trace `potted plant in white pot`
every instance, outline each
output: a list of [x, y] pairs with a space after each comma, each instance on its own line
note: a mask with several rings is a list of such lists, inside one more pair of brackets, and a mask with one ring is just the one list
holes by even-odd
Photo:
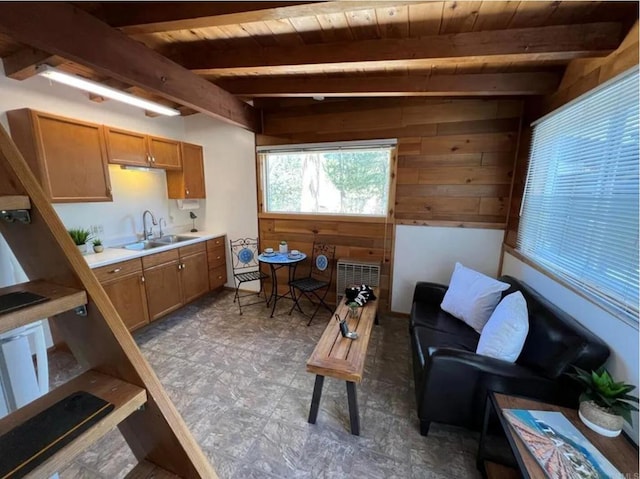
[[619, 435], [625, 420], [632, 425], [631, 411], [637, 411], [638, 398], [629, 394], [636, 386], [614, 381], [609, 372], [603, 367], [590, 373], [574, 366], [576, 373], [570, 375], [582, 385], [585, 391], [580, 395], [579, 417], [586, 426], [598, 433], [607, 437], [615, 437]]
[[89, 230], [80, 228], [73, 228], [68, 230], [68, 232], [81, 254], [85, 254], [87, 249], [86, 245], [88, 240], [90, 239], [91, 233]]
[[104, 247], [100, 238], [97, 238], [93, 240], [93, 249], [95, 253], [100, 253], [104, 251]]

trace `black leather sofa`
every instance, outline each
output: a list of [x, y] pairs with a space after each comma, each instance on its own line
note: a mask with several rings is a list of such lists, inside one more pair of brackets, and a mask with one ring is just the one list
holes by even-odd
[[524, 396], [566, 406], [577, 407], [579, 391], [573, 381], [564, 374], [573, 364], [587, 370], [595, 369], [605, 362], [610, 351], [603, 342], [567, 314], [554, 306], [525, 284], [508, 275], [498, 279], [512, 285], [502, 296], [520, 290], [526, 300], [529, 316], [529, 331], [522, 351], [515, 364], [474, 353], [480, 336], [474, 329], [439, 308], [448, 286], [420, 281], [415, 288], [409, 327], [412, 347], [416, 402], [421, 434], [427, 435], [430, 423], [435, 422], [462, 426], [476, 430], [480, 428], [488, 390]]

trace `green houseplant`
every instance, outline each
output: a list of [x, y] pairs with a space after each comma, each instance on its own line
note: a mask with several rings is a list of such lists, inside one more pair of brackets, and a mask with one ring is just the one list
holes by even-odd
[[569, 374], [583, 386], [583, 392], [579, 397], [580, 404], [579, 415], [584, 424], [596, 432], [609, 437], [614, 437], [620, 434], [624, 421], [632, 425], [631, 411], [638, 411], [637, 404], [638, 398], [629, 394], [636, 386], [614, 381], [610, 373], [603, 367], [590, 373], [574, 366], [576, 374]]
[[74, 242], [78, 248], [78, 249], [83, 255], [86, 251], [86, 244], [88, 240], [89, 240], [91, 236], [91, 232], [87, 229], [79, 228], [73, 228], [68, 230], [68, 232]]
[[104, 247], [100, 238], [97, 238], [93, 240], [93, 249], [95, 253], [99, 253], [103, 251], [104, 251]]

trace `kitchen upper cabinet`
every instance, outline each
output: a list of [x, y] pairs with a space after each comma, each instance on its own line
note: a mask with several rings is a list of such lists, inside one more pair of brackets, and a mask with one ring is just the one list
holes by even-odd
[[204, 174], [204, 169], [203, 150], [202, 146], [181, 142], [182, 170], [167, 171], [167, 183], [168, 197], [171, 199], [197, 199], [206, 198]]
[[168, 170], [174, 169], [179, 170], [181, 167], [180, 142], [160, 137], [148, 136], [148, 148], [151, 159], [152, 167], [161, 168]]
[[116, 129], [105, 125], [104, 129], [109, 163], [134, 166], [150, 167], [150, 157], [148, 153], [147, 142], [147, 136], [143, 134]]
[[133, 331], [149, 323], [149, 317], [146, 294], [145, 279], [142, 272], [142, 264], [139, 258], [95, 269], [94, 273], [101, 283], [104, 289], [129, 331]]
[[106, 152], [102, 126], [27, 109], [7, 111], [12, 137], [46, 193], [52, 202], [89, 202], [112, 201], [111, 187], [109, 178]]

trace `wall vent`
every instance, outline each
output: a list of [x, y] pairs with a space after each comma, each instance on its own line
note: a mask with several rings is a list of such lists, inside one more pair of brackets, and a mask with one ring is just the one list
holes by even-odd
[[346, 258], [338, 259], [337, 266], [337, 275], [336, 288], [337, 302], [339, 302], [344, 295], [345, 288], [350, 285], [355, 284], [355, 285], [366, 284], [370, 286], [380, 286], [380, 275], [381, 263], [374, 261], [365, 261]]

